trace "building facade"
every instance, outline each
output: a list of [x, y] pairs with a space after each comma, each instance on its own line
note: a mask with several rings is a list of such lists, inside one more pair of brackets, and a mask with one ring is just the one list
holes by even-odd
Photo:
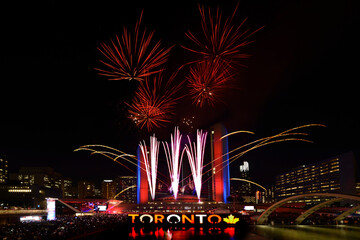
[[59, 189], [61, 190], [62, 179], [62, 175], [59, 173], [55, 172], [53, 168], [47, 167], [21, 167], [18, 173], [11, 173], [10, 176], [10, 180], [17, 181], [19, 182], [21, 186], [29, 186], [38, 185], [36, 186], [52, 189]]
[[217, 123], [210, 128], [211, 157], [212, 177], [212, 199], [216, 202], [222, 203], [227, 203], [230, 195], [230, 179], [229, 164], [228, 145], [228, 138], [221, 138], [228, 133], [223, 124]]
[[73, 187], [73, 182], [71, 178], [62, 178], [61, 181], [61, 187], [63, 198], [75, 198], [76, 196], [76, 191], [74, 191], [75, 189]]
[[114, 198], [116, 194], [116, 183], [112, 180], [103, 180], [101, 186], [102, 197], [106, 199], [114, 199]]
[[[350, 152], [318, 162], [311, 164], [300, 166], [286, 173], [276, 176], [275, 197], [278, 200], [295, 195], [310, 193], [330, 192], [350, 194], [355, 194], [355, 162], [353, 153]], [[307, 202], [312, 200], [303, 200]]]
[[[243, 202], [248, 203], [255, 202], [256, 193], [249, 182], [243, 181], [232, 181], [231, 184], [231, 196], [233, 197], [233, 201], [238, 202]], [[239, 174], [235, 177], [246, 180], [250, 180], [250, 171], [249, 164], [247, 161], [243, 161], [243, 164], [239, 166]]]
[[5, 184], [7, 182], [8, 178], [8, 162], [6, 158], [6, 156], [2, 155], [0, 155], [0, 184]]
[[92, 197], [96, 196], [95, 195], [95, 186], [93, 182], [89, 181], [78, 181], [78, 198], [81, 199]]
[[115, 179], [116, 185], [116, 194], [115, 198], [118, 200], [122, 200], [125, 203], [136, 203], [137, 201], [137, 196], [136, 185], [137, 181], [136, 176], [119, 176]]

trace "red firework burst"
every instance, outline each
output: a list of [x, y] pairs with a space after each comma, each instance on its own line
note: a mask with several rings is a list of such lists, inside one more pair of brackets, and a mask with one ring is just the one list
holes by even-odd
[[201, 62], [190, 68], [189, 76], [187, 76], [188, 84], [190, 88], [190, 92], [189, 92], [192, 97], [194, 103], [198, 106], [202, 107], [206, 104], [213, 106], [215, 102], [221, 101], [221, 95], [225, 89], [229, 88], [229, 82], [232, 77], [233, 76], [226, 71], [224, 71], [223, 65], [215, 61], [214, 63]]
[[153, 76], [150, 80], [150, 78], [145, 78], [145, 81], [141, 81], [138, 90], [135, 94], [132, 104], [127, 104], [129, 107], [129, 118], [134, 121], [136, 125], [142, 129], [146, 127], [148, 131], [152, 131], [156, 126], [157, 128], [165, 126], [166, 123], [170, 122], [171, 118], [174, 113], [175, 106], [177, 101], [180, 97], [176, 97], [174, 96], [179, 90], [182, 84], [182, 83], [176, 86], [172, 86], [173, 81], [175, 74], [169, 79], [165, 85], [162, 85], [163, 78], [161, 73], [157, 76]]
[[103, 69], [94, 68], [99, 71], [99, 74], [106, 76], [111, 80], [136, 80], [141, 81], [146, 77], [160, 72], [159, 67], [167, 61], [171, 47], [166, 49], [161, 47], [161, 41], [159, 41], [155, 44], [151, 45], [152, 40], [154, 35], [154, 31], [147, 33], [146, 29], [140, 34], [140, 26], [143, 14], [142, 10], [138, 23], [136, 23], [133, 35], [128, 31], [126, 27], [123, 28], [123, 34], [120, 39], [117, 35], [116, 40], [112, 40], [109, 44], [105, 43], [101, 43], [98, 49], [105, 57], [104, 61], [100, 60], [106, 67]]
[[201, 17], [201, 25], [205, 41], [203, 42], [197, 37], [189, 31], [185, 34], [189, 39], [196, 44], [199, 50], [183, 46], [183, 48], [195, 53], [200, 54], [202, 58], [194, 62], [219, 60], [227, 66], [233, 68], [235, 64], [241, 66], [245, 66], [239, 63], [240, 59], [248, 58], [250, 55], [243, 52], [243, 48], [253, 42], [253, 41], [247, 39], [262, 28], [262, 27], [251, 32], [250, 29], [243, 29], [247, 18], [240, 23], [237, 27], [232, 23], [238, 7], [238, 4], [235, 8], [233, 14], [222, 23], [222, 15], [218, 7], [215, 15], [213, 15], [209, 7], [207, 15], [204, 6], [199, 6], [199, 10]]

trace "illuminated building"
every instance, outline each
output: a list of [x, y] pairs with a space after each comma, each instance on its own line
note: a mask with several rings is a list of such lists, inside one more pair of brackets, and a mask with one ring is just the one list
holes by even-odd
[[213, 172], [212, 179], [212, 188], [213, 200], [216, 202], [222, 202], [227, 203], [227, 199], [230, 195], [229, 161], [229, 157], [227, 153], [228, 151], [228, 142], [227, 138], [221, 139], [227, 132], [223, 124], [219, 123], [212, 126], [211, 131], [211, 146], [212, 174]]
[[140, 147], [138, 147], [137, 154], [137, 201], [138, 204], [145, 204], [148, 202], [149, 196], [148, 197], [149, 194], [147, 178], [143, 156], [141, 153]]
[[8, 162], [5, 156], [0, 156], [0, 184], [3, 184], [7, 182], [8, 178]]
[[[239, 193], [243, 196], [248, 196], [252, 195], [251, 190], [251, 184], [249, 183], [243, 182], [239, 182], [240, 184], [239, 189]], [[245, 162], [244, 160], [243, 165], [240, 165], [240, 178], [250, 180], [249, 168], [249, 164], [246, 160]]]
[[54, 169], [49, 167], [21, 167], [18, 173], [10, 173], [10, 180], [19, 182], [20, 186], [27, 186], [31, 187], [33, 186], [37, 186], [41, 188], [52, 189], [57, 191], [60, 193], [56, 197], [70, 198], [75, 196], [74, 192], [72, 188], [72, 179], [63, 177], [60, 173], [54, 171]]
[[35, 190], [28, 186], [5, 185], [4, 185], [0, 185], [0, 199], [1, 203], [6, 205], [13, 206], [18, 206], [35, 207], [34, 202], [32, 198], [36, 192]]
[[16, 184], [8, 184], [4, 185], [0, 185], [0, 202], [6, 205], [11, 206], [17, 206], [35, 208], [46, 208], [46, 203], [45, 199], [48, 197], [61, 197], [61, 192], [56, 189], [41, 187], [37, 185], [27, 186]]
[[21, 167], [18, 173], [11, 173], [10, 175], [10, 179], [13, 180], [18, 180], [22, 186], [31, 186], [36, 185], [40, 187], [43, 187], [51, 189], [61, 189], [61, 185], [62, 175], [59, 173], [55, 172], [53, 168], [47, 167]]
[[95, 194], [95, 187], [93, 182], [87, 181], [79, 181], [78, 184], [78, 197], [79, 199], [83, 199], [89, 197], [93, 197]]
[[72, 179], [70, 178], [62, 178], [61, 181], [61, 189], [63, 194], [63, 198], [74, 198], [75, 196], [75, 192], [72, 185]]
[[116, 193], [121, 193], [119, 192], [124, 191], [116, 197], [117, 200], [121, 200], [125, 203], [136, 203], [136, 187], [131, 187], [135, 185], [136, 185], [136, 176], [118, 176], [115, 180], [117, 186], [116, 187]]
[[103, 180], [101, 184], [102, 196], [103, 198], [108, 199], [113, 199], [116, 194], [116, 183], [112, 180]]
[[[255, 202], [256, 198], [256, 193], [251, 187], [251, 183], [243, 181], [233, 181], [231, 184], [231, 194], [234, 198], [234, 201], [239, 202]], [[250, 177], [249, 164], [247, 161], [243, 161], [243, 164], [239, 166], [239, 178], [243, 179], [250, 180]]]
[[[286, 173], [276, 176], [276, 187], [275, 191], [277, 200], [294, 195], [310, 193], [327, 192], [332, 192], [350, 194], [355, 194], [355, 163], [353, 153], [350, 152], [322, 161], [311, 164], [300, 166]], [[301, 200], [310, 202], [313, 200]]]
[[49, 197], [58, 198], [62, 198], [64, 190], [68, 189], [69, 183], [69, 178], [65, 181], [61, 174], [54, 171], [54, 169], [49, 167], [23, 167], [16, 173], [10, 173], [7, 185], [3, 185], [0, 190], [0, 197], [1, 201], [13, 206], [23, 206], [35, 208], [46, 208], [45, 199]]
[[356, 194], [360, 194], [360, 182], [357, 182], [356, 185]]

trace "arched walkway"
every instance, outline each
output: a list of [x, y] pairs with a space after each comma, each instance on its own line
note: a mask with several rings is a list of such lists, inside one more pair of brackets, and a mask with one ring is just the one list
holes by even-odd
[[352, 208], [351, 208], [343, 213], [337, 216], [334, 220], [336, 221], [340, 221], [352, 214], [356, 212], [356, 211], [360, 209], [360, 205], [358, 205], [356, 206]]
[[[263, 224], [268, 221], [268, 216], [274, 211], [289, 201], [300, 199], [308, 197], [332, 197], [351, 200], [360, 201], [360, 196], [356, 195], [352, 195], [336, 193], [310, 193], [308, 194], [304, 194], [293, 196], [287, 198], [277, 202], [272, 205], [261, 214], [257, 220], [257, 224]], [[307, 215], [308, 216], [314, 212], [320, 209], [320, 208], [313, 207], [312, 210], [306, 213]]]
[[343, 198], [335, 198], [318, 204], [309, 209], [303, 213], [295, 219], [295, 224], [300, 224], [309, 216], [315, 212], [321, 209], [322, 208], [327, 206], [335, 202], [343, 200]]

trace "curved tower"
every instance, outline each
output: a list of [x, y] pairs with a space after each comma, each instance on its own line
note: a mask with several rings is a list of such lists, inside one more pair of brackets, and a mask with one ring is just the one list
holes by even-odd
[[212, 199], [217, 202], [222, 202], [227, 203], [227, 199], [230, 195], [230, 180], [229, 165], [228, 146], [228, 142], [227, 138], [221, 139], [221, 137], [227, 134], [227, 130], [222, 123], [217, 123], [211, 127], [211, 150], [212, 172], [212, 195], [213, 193]]

